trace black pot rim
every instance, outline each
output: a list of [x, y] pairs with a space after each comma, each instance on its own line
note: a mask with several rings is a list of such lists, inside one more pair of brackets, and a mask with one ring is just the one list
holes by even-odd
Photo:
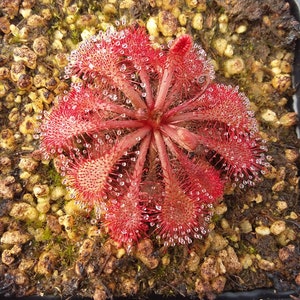
[[[238, 292], [225, 292], [217, 296], [214, 300], [271, 300], [275, 299], [286, 300], [291, 300], [291, 296], [297, 297], [297, 293], [299, 296], [299, 291], [291, 291], [293, 290], [283, 292], [279, 292], [274, 289], [257, 289], [252, 291]], [[59, 300], [65, 299], [57, 296], [48, 295], [40, 296], [34, 295], [32, 296], [22, 297], [17, 299], [28, 300]], [[188, 299], [183, 296], [165, 297], [167, 296], [153, 294], [148, 296], [148, 298], [144, 298], [142, 299], [161, 300], [181, 300]], [[70, 300], [92, 300], [91, 298], [76, 296], [69, 296], [71, 297], [64, 298]], [[138, 300], [141, 298], [133, 297], [117, 297], [113, 300]], [[16, 300], [16, 297], [6, 297], [2, 300]], [[189, 298], [192, 299], [199, 299], [197, 298]]]
[[[299, 114], [300, 110], [300, 40], [299, 38], [296, 42], [295, 55], [295, 59], [294, 59], [292, 79], [293, 79], [293, 86], [295, 90], [295, 92], [293, 96], [293, 110]], [[288, 0], [289, 3], [291, 7], [291, 10], [293, 14], [298, 21], [300, 21], [300, 0]], [[298, 138], [300, 138], [300, 125], [298, 122], [297, 131]]]

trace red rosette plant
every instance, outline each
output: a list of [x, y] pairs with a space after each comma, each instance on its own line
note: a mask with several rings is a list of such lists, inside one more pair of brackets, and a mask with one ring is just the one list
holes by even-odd
[[257, 123], [248, 107], [248, 99], [234, 87], [214, 82], [214, 70], [204, 51], [187, 33], [175, 39], [169, 47], [155, 49], [144, 28], [133, 26], [120, 30], [109, 30], [82, 42], [70, 55], [65, 77], [75, 78], [68, 93], [61, 97], [50, 113], [45, 116], [41, 126], [41, 149], [47, 159], [54, 157], [60, 160], [60, 171], [65, 178], [64, 182], [75, 191], [76, 200], [91, 208], [96, 208], [97, 216], [107, 228], [110, 236], [121, 244], [130, 245], [147, 235], [153, 234], [166, 245], [185, 244], [191, 243], [194, 238], [200, 238], [206, 233], [212, 207], [222, 199], [225, 181], [232, 180], [239, 182], [241, 186], [252, 184], [265, 164], [264, 157], [265, 148], [258, 134]]

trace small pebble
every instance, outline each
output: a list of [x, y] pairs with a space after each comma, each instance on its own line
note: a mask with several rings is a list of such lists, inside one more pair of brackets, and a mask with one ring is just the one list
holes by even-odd
[[265, 235], [269, 235], [270, 233], [270, 228], [266, 226], [262, 225], [261, 226], [257, 226], [255, 229], [255, 231], [257, 234], [265, 236]]
[[286, 225], [285, 221], [281, 220], [277, 220], [279, 221], [275, 221], [270, 227], [270, 232], [275, 235], [279, 235], [281, 233], [286, 229]]
[[273, 123], [277, 122], [278, 120], [277, 116], [275, 112], [269, 109], [266, 109], [265, 111], [261, 113], [261, 117], [264, 122]]
[[31, 221], [37, 220], [39, 215], [39, 214], [36, 208], [27, 203], [23, 202], [18, 202], [20, 203], [14, 203], [11, 210], [9, 214], [14, 218], [18, 220]]
[[168, 37], [174, 36], [177, 30], [177, 21], [175, 17], [171, 12], [167, 11], [160, 11], [158, 15], [158, 27], [163, 36]]
[[159, 35], [157, 22], [157, 18], [154, 17], [150, 17], [147, 22], [146, 27], [148, 31], [151, 36], [156, 37]]
[[198, 268], [200, 262], [200, 258], [198, 254], [194, 251], [191, 251], [191, 252], [188, 259], [187, 264], [187, 268], [188, 268], [190, 272], [195, 272]]
[[152, 242], [150, 239], [142, 239], [137, 245], [136, 254], [135, 252], [136, 257], [142, 261], [149, 269], [154, 269], [158, 266], [159, 262], [159, 260], [153, 255], [154, 250]]
[[242, 220], [240, 223], [240, 227], [242, 232], [245, 233], [249, 233], [251, 232], [253, 228], [252, 229], [252, 225], [249, 220]]
[[298, 118], [297, 113], [295, 112], [287, 112], [289, 113], [285, 113], [279, 120], [280, 125], [287, 127], [292, 126], [296, 124], [297, 124]]
[[281, 211], [285, 210], [288, 206], [286, 202], [287, 201], [283, 201], [279, 200], [281, 201], [277, 201], [276, 205], [277, 209], [279, 209]]
[[245, 68], [245, 65], [243, 59], [240, 57], [234, 57], [229, 59], [224, 62], [224, 66], [225, 76], [226, 74], [228, 78], [229, 77], [233, 75], [239, 74], [243, 72]]
[[42, 275], [44, 275], [48, 276], [52, 274], [55, 268], [56, 263], [57, 261], [58, 255], [55, 250], [48, 250], [50, 251], [45, 251], [40, 254], [37, 264], [35, 268], [36, 272]]
[[240, 258], [240, 261], [243, 267], [243, 269], [247, 269], [251, 267], [253, 263], [253, 261], [250, 254], [246, 254]]
[[27, 67], [31, 69], [35, 69], [36, 67], [37, 54], [28, 47], [24, 45], [20, 47], [16, 47], [13, 51], [13, 55], [15, 62], [23, 62]]
[[291, 80], [291, 76], [288, 74], [278, 74], [274, 76], [271, 82], [273, 87], [279, 91], [280, 92], [284, 92], [289, 88], [290, 88], [292, 83]]
[[22, 231], [16, 230], [11, 230], [13, 231], [8, 231], [4, 232], [1, 238], [1, 243], [6, 244], [24, 244], [30, 240], [31, 238], [32, 237], [28, 234], [20, 232]]
[[275, 265], [274, 263], [265, 259], [261, 259], [258, 261], [258, 265], [260, 269], [267, 271], [272, 271], [274, 269]]
[[49, 42], [47, 38], [43, 36], [39, 36], [41, 37], [36, 38], [33, 43], [32, 47], [35, 53], [39, 56], [46, 56], [49, 44]]
[[215, 48], [219, 55], [223, 56], [224, 53], [226, 49], [227, 45], [227, 40], [223, 38], [218, 38], [213, 41], [213, 47]]
[[239, 26], [235, 29], [235, 31], [236, 33], [241, 34], [246, 32], [247, 30], [247, 26], [245, 25], [241, 25]]
[[192, 27], [197, 30], [199, 30], [199, 31], [203, 29], [203, 21], [204, 23], [203, 15], [200, 13], [196, 13], [193, 18], [192, 21]]

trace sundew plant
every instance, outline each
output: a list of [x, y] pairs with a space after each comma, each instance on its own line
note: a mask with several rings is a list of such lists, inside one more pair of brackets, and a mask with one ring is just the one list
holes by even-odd
[[259, 136], [257, 122], [249, 108], [249, 99], [235, 87], [215, 82], [213, 68], [203, 49], [187, 34], [181, 35], [166, 47], [154, 47], [144, 28], [132, 25], [119, 30], [110, 29], [82, 42], [71, 54], [65, 72], [68, 78], [72, 77], [73, 81], [69, 90], [43, 119], [40, 129], [41, 150], [47, 159], [55, 157], [59, 162], [59, 171], [64, 178], [64, 183], [73, 190], [75, 199], [89, 209], [95, 208], [97, 217], [107, 229], [112, 239], [124, 245], [131, 245], [146, 236], [154, 236], [165, 245], [188, 244], [206, 234], [213, 208], [223, 197], [225, 182], [232, 181], [242, 186], [252, 185], [265, 164], [265, 147]]

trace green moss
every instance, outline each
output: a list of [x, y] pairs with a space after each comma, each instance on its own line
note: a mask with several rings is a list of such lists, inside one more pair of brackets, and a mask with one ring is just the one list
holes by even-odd
[[45, 170], [47, 173], [47, 179], [48, 177], [50, 181], [53, 185], [57, 186], [62, 184], [62, 176], [55, 170], [54, 166], [50, 166], [47, 170]]
[[256, 254], [257, 252], [256, 248], [252, 246], [249, 246], [248, 249], [247, 248], [249, 254]]
[[215, 223], [217, 223], [221, 220], [223, 216], [222, 215], [214, 214], [211, 219], [211, 223], [217, 224]]
[[77, 252], [74, 245], [70, 244], [66, 244], [62, 246], [63, 251], [61, 253], [61, 262], [63, 266], [68, 266], [72, 265], [75, 261]]
[[71, 41], [75, 44], [78, 44], [81, 40], [81, 34], [80, 30], [72, 30], [70, 33], [70, 37]]
[[17, 36], [14, 36], [9, 40], [10, 44], [16, 44], [24, 42], [21, 37]]
[[26, 227], [33, 227], [34, 229], [41, 228], [44, 226], [44, 222], [40, 220], [27, 220], [26, 223]]
[[251, 245], [247, 244], [246, 244], [241, 241], [239, 244], [239, 248], [238, 252], [241, 254], [257, 254], [257, 252], [256, 248]]
[[48, 226], [47, 225], [43, 233], [42, 237], [42, 241], [50, 241], [53, 237], [52, 232]]

